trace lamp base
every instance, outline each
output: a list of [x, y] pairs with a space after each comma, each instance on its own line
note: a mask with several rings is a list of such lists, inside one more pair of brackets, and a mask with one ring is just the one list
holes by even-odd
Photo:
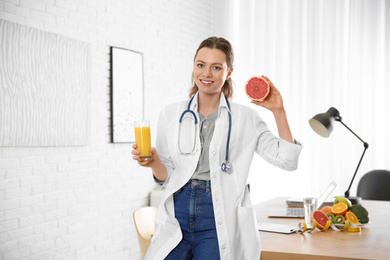
[[352, 205], [357, 205], [361, 204], [362, 198], [357, 196], [348, 196], [350, 197], [346, 197], [351, 201]]

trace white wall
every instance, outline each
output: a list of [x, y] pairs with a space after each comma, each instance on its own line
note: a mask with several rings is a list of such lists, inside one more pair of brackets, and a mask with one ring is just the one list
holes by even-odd
[[194, 53], [200, 41], [213, 33], [213, 2], [208, 0], [174, 1], [67, 0], [1, 0], [0, 5], [0, 18], [6, 20], [90, 43], [92, 48], [91, 129], [88, 146], [83, 147], [70, 147], [0, 148], [0, 260], [23, 259], [139, 259], [140, 255], [131, 213], [137, 208], [148, 204], [148, 196], [154, 185], [150, 172], [140, 168], [131, 159], [130, 144], [110, 144], [110, 46], [120, 47], [144, 53], [145, 97], [145, 117], [152, 121], [153, 137], [159, 112], [162, 106], [187, 97]]

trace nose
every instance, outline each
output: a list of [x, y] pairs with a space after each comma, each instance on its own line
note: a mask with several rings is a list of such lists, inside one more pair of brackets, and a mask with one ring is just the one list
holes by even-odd
[[212, 73], [211, 68], [205, 68], [203, 71], [203, 76], [206, 77], [211, 77], [212, 75]]

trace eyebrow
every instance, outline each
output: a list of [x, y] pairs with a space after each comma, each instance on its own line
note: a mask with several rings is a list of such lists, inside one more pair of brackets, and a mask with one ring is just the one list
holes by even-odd
[[[212, 65], [218, 65], [223, 66], [222, 63], [212, 63]], [[201, 60], [196, 60], [196, 62], [197, 62], [208, 63]]]

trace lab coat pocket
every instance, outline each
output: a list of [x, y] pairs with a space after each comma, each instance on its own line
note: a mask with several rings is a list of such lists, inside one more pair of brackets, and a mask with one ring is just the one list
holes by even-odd
[[239, 233], [241, 233], [243, 240], [245, 237], [245, 240], [251, 239], [255, 239], [258, 232], [257, 228], [255, 225], [255, 218], [254, 213], [252, 208], [246, 207], [239, 207], [238, 212], [238, 221]]
[[242, 193], [241, 198], [241, 202], [237, 209], [238, 213], [238, 225], [239, 229], [238, 232], [242, 234], [242, 238], [243, 240], [245, 236], [245, 240], [250, 239], [256, 239], [258, 232], [257, 227], [256, 218], [250, 199], [248, 187], [246, 186]]
[[255, 215], [253, 209], [250, 207], [238, 207], [238, 226], [237, 239], [238, 245], [240, 245], [242, 249], [242, 255], [236, 257], [243, 257], [240, 259], [253, 259], [251, 258], [247, 258], [258, 254], [260, 250], [260, 242]]

